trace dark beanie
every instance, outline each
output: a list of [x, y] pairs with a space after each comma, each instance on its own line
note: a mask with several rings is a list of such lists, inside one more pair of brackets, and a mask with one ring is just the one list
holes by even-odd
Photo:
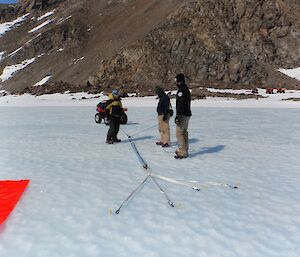
[[178, 74], [177, 74], [175, 78], [176, 78], [176, 82], [185, 82], [185, 78], [184, 74], [180, 73]]
[[159, 86], [156, 86], [155, 89], [155, 93], [158, 95], [162, 95], [164, 92], [163, 88]]

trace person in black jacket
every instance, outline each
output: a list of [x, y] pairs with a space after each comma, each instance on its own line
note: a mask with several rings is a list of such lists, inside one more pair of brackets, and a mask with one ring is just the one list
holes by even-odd
[[159, 101], [157, 107], [158, 128], [160, 133], [160, 141], [156, 142], [156, 145], [160, 145], [163, 147], [170, 147], [171, 142], [170, 141], [170, 128], [169, 123], [170, 117], [169, 113], [170, 105], [170, 99], [169, 97], [164, 91], [161, 87], [157, 86], [155, 89], [155, 91], [159, 98]]
[[188, 126], [191, 115], [191, 107], [190, 109], [191, 101], [191, 95], [189, 90], [185, 82], [185, 75], [181, 73], [176, 75], [175, 80], [178, 90], [176, 96], [176, 114], [175, 118], [176, 130], [176, 136], [178, 143], [178, 148], [175, 153], [177, 155], [173, 156], [177, 159], [182, 159], [188, 157]]
[[106, 143], [111, 144], [121, 142], [121, 140], [117, 138], [117, 135], [119, 131], [120, 123], [120, 116], [124, 113], [121, 101], [117, 90], [113, 90], [111, 94], [108, 95], [109, 99], [106, 103], [106, 113], [109, 118], [109, 123], [110, 127], [108, 131], [107, 136]]

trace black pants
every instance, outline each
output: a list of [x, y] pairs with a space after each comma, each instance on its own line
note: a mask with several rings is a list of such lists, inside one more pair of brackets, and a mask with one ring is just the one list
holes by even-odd
[[111, 116], [110, 119], [110, 127], [107, 134], [107, 138], [108, 142], [110, 140], [117, 139], [117, 135], [119, 131], [120, 123], [120, 117]]

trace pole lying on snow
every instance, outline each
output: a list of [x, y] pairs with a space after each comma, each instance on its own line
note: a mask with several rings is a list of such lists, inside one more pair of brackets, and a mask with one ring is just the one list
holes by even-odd
[[133, 149], [136, 154], [136, 155], [138, 159], [142, 165], [142, 166], [146, 171], [148, 175], [152, 180], [157, 187], [159, 188], [160, 192], [164, 195], [167, 200], [169, 205], [172, 207], [174, 207], [174, 205], [172, 201], [170, 199], [167, 194], [161, 187], [153, 176], [148, 165], [142, 157], [139, 152], [135, 144], [132, 139], [132, 136], [128, 136], [128, 138]]
[[235, 185], [228, 184], [224, 183], [212, 182], [189, 181], [176, 179], [156, 174], [152, 172], [150, 168], [140, 154], [136, 146], [132, 140], [133, 136], [127, 133], [122, 129], [121, 129], [123, 133], [127, 136], [130, 143], [138, 159], [142, 165], [145, 170], [147, 170], [147, 173], [151, 175], [152, 178], [156, 178], [172, 183], [188, 187], [193, 189], [197, 191], [201, 191], [201, 187], [206, 188], [209, 186], [220, 186], [227, 187], [232, 189], [236, 189], [239, 188], [239, 183]]
[[164, 195], [168, 202], [168, 203], [171, 207], [175, 207], [174, 203], [171, 201], [166, 192], [165, 192], [154, 178], [152, 175], [151, 176], [149, 172], [150, 179], [151, 178], [155, 185], [159, 188], [160, 192]]
[[122, 129], [120, 130], [127, 136], [130, 143], [139, 161], [144, 169], [147, 173], [148, 175], [136, 189], [130, 193], [130, 195], [124, 200], [120, 206], [115, 212], [115, 214], [119, 214], [120, 210], [125, 203], [129, 201], [129, 199], [133, 197], [138, 190], [146, 183], [149, 178], [151, 178], [151, 179], [160, 191], [165, 197], [168, 203], [171, 207], [175, 207], [174, 203], [172, 202], [166, 192], [164, 191], [155, 178], [156, 178], [172, 183], [181, 185], [186, 186], [193, 189], [197, 191], [200, 191], [200, 187], [215, 186], [222, 186], [227, 187], [232, 189], [236, 189], [239, 188], [239, 184], [233, 185], [228, 184], [224, 183], [210, 182], [206, 182], [202, 183], [197, 181], [187, 181], [175, 179], [159, 175], [153, 173], [148, 165], [144, 159], [143, 159], [136, 146], [132, 139], [133, 137], [128, 134]]
[[115, 212], [115, 214], [119, 214], [120, 210], [123, 206], [126, 202], [127, 203], [130, 198], [134, 196], [136, 192], [144, 186], [148, 179], [149, 179], [150, 175], [148, 175], [139, 185], [136, 189], [131, 192], [127, 198], [123, 201], [119, 207]]
[[170, 199], [167, 194], [161, 187], [153, 176], [149, 169], [148, 165], [145, 161], [140, 154], [133, 141], [131, 136], [128, 137], [128, 138], [132, 147], [135, 152], [137, 156], [137, 157], [141, 163], [143, 168], [144, 168], [154, 183], [159, 189], [162, 194], [164, 195], [167, 200], [169, 205], [172, 207], [174, 207], [174, 205], [172, 201]]
[[149, 170], [148, 164], [145, 161], [140, 154], [135, 144], [132, 139], [132, 136], [128, 135], [123, 129], [121, 129], [126, 136], [127, 136], [130, 143], [136, 155], [142, 166], [147, 173], [148, 175], [136, 189], [130, 193], [130, 195], [124, 200], [120, 206], [115, 212], [115, 214], [119, 214], [120, 212], [120, 210], [125, 203], [129, 201], [130, 197], [131, 199], [135, 194], [147, 181], [150, 177], [154, 183], [162, 194], [163, 194], [167, 201], [170, 206], [171, 207], [175, 207], [174, 203], [171, 200], [168, 195], [163, 189], [152, 175], [150, 171]]
[[172, 178], [156, 174], [152, 173], [151, 174], [152, 176], [159, 179], [166, 181], [170, 183], [176, 184], [188, 187], [193, 189], [197, 191], [199, 191], [203, 188], [207, 188], [212, 186], [216, 186], [227, 187], [231, 189], [238, 189], [239, 187], [239, 183], [233, 185], [225, 183], [212, 182], [208, 181], [204, 182], [196, 181], [189, 181], [177, 179]]

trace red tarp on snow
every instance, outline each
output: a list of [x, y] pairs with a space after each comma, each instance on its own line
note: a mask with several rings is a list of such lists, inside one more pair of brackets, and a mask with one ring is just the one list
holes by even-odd
[[22, 195], [27, 186], [29, 182], [29, 180], [22, 180], [18, 181], [0, 181], [0, 224], [2, 224], [6, 219], [12, 211]]

